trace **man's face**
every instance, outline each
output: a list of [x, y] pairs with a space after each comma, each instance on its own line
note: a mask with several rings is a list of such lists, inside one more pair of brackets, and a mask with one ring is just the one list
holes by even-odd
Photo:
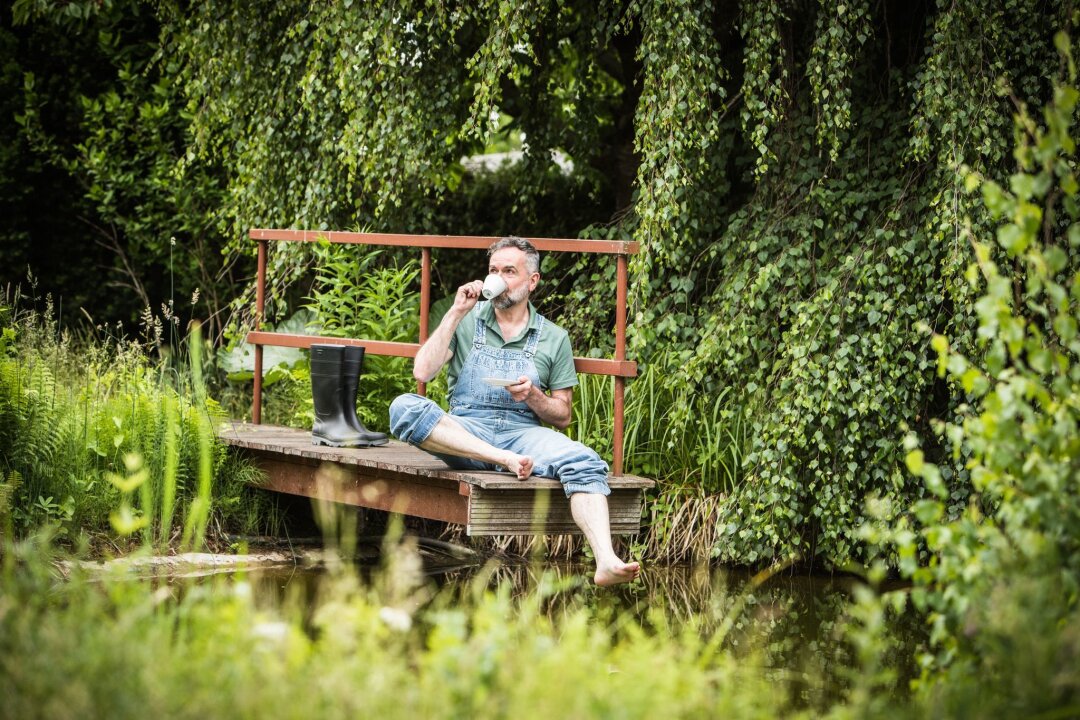
[[507, 309], [519, 303], [527, 301], [531, 293], [537, 285], [539, 280], [539, 273], [529, 273], [526, 264], [526, 253], [516, 248], [504, 248], [495, 252], [489, 259], [489, 274], [499, 274], [507, 284], [507, 288], [503, 293], [491, 300], [497, 309]]

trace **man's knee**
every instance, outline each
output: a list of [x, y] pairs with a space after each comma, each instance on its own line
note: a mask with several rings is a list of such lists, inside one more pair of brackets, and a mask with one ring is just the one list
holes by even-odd
[[404, 442], [417, 445], [425, 441], [440, 419], [444, 412], [438, 405], [429, 399], [412, 393], [398, 396], [392, 402], [389, 410], [390, 428], [393, 435]]
[[571, 449], [566, 460], [559, 468], [557, 476], [563, 485], [567, 498], [577, 493], [609, 495], [610, 489], [607, 481], [609, 470], [608, 464], [593, 450], [584, 444], [575, 441], [570, 444]]
[[590, 464], [573, 467], [564, 467], [559, 479], [568, 498], [577, 493], [609, 495], [611, 491], [607, 481], [607, 464], [601, 461], [597, 464]]

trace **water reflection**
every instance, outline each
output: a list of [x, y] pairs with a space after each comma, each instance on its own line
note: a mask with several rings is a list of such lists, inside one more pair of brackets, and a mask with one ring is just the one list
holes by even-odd
[[[830, 615], [848, 604], [853, 588], [861, 581], [848, 576], [811, 574], [790, 569], [774, 574], [755, 586], [753, 572], [735, 568], [720, 568], [703, 565], [646, 565], [638, 583], [612, 588], [598, 588], [591, 584], [592, 567], [585, 564], [482, 555], [456, 544], [420, 539], [414, 541], [424, 576], [443, 594], [452, 595], [475, 592], [478, 587], [492, 589], [505, 584], [516, 598], [542, 592], [553, 609], [567, 603], [594, 605], [607, 601], [622, 611], [644, 616], [651, 609], [662, 609], [671, 622], [696, 622], [707, 632], [714, 627], [709, 623], [724, 619], [737, 601], [754, 623], [772, 626]], [[327, 574], [326, 563], [312, 562], [311, 554], [291, 567], [278, 566], [250, 571], [250, 580], [267, 599], [280, 598], [295, 584], [317, 586]], [[361, 576], [371, 580], [381, 566], [381, 539], [360, 539], [352, 563]]]

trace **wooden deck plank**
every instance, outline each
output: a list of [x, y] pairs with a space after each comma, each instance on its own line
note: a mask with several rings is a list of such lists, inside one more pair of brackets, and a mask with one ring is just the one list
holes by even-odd
[[[470, 471], [458, 471], [450, 469], [440, 460], [419, 449], [396, 440], [390, 440], [387, 445], [369, 448], [336, 448], [312, 444], [309, 431], [293, 428], [236, 422], [227, 424], [219, 433], [219, 437], [228, 445], [313, 459], [317, 461], [376, 468], [380, 470], [420, 475], [464, 482], [488, 489], [552, 489], [562, 487], [557, 480], [533, 477], [523, 481], [506, 472]], [[610, 475], [608, 479], [610, 488], [621, 487], [647, 489], [656, 485], [654, 480], [632, 475]]]
[[[453, 471], [436, 457], [396, 440], [375, 448], [335, 448], [311, 444], [310, 431], [277, 426], [230, 423], [218, 430], [222, 441], [247, 453], [267, 474], [265, 489], [465, 525], [468, 535], [580, 534], [561, 484], [557, 480], [533, 477], [523, 481], [506, 472]], [[609, 511], [612, 534], [636, 534], [639, 530], [643, 490], [656, 484], [648, 478], [626, 475], [609, 477]]]

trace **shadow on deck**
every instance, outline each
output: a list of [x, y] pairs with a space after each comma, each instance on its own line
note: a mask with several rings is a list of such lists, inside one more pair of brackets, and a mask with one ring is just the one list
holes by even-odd
[[[379, 448], [349, 449], [312, 445], [309, 431], [278, 426], [231, 423], [218, 432], [222, 441], [249, 456], [267, 475], [261, 487], [269, 490], [464, 525], [469, 536], [492, 535], [579, 534], [561, 485], [557, 480], [534, 478], [522, 481], [505, 472], [466, 472], [452, 470], [439, 460], [412, 446], [396, 441]], [[611, 534], [626, 535], [639, 532], [643, 491], [654, 486], [654, 480], [630, 475], [609, 476]]]

